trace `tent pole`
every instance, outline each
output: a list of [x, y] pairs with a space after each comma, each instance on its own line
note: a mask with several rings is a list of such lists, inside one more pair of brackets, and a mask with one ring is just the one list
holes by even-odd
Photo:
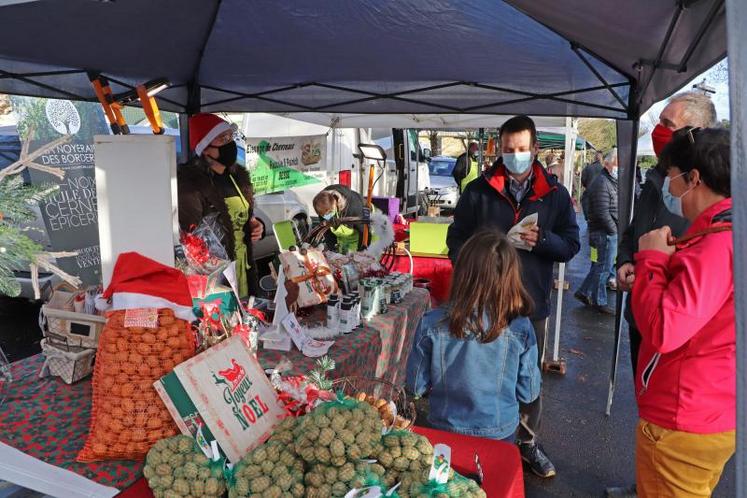
[[[553, 351], [552, 362], [555, 366], [554, 370], [564, 373], [565, 369], [562, 361], [559, 356], [560, 336], [562, 313], [563, 299], [565, 287], [565, 273], [566, 263], [559, 263], [558, 287], [553, 346]], [[575, 149], [578, 119], [567, 117], [565, 128], [565, 141], [563, 183], [568, 191], [572, 193], [573, 175], [573, 168]]]
[[[743, 28], [743, 20], [747, 15], [747, 4], [742, 0], [726, 0], [727, 43], [729, 72], [731, 135], [731, 178], [733, 205], [733, 238], [735, 255], [743, 255], [747, 249], [747, 198], [742, 190], [733, 187], [747, 184], [747, 114], [744, 98], [747, 92], [747, 32]], [[747, 365], [744, 360], [747, 356], [747, 262], [744, 257], [734, 257], [734, 275], [735, 299], [737, 392], [736, 455], [736, 496], [745, 496], [747, 489]]]
[[[635, 197], [637, 144], [639, 125], [639, 119], [632, 120], [617, 121], [618, 162], [620, 169], [618, 185], [623, 186], [618, 195], [618, 238], [620, 238], [632, 219]], [[608, 395], [605, 414], [610, 416], [616, 382], [618, 362], [622, 336], [623, 320], [624, 292], [616, 292], [616, 298], [615, 335], [609, 383]]]
[[185, 113], [180, 113], [179, 116], [180, 149], [180, 163], [182, 164], [187, 162], [190, 158], [191, 152], [189, 142], [189, 116]]

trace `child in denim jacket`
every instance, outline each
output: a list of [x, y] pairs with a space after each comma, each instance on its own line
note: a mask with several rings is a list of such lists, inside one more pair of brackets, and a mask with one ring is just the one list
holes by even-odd
[[533, 402], [540, 394], [541, 375], [537, 363], [538, 352], [534, 330], [527, 316], [531, 314], [532, 302], [521, 282], [519, 257], [503, 233], [494, 229], [479, 232], [472, 236], [461, 249], [454, 269], [449, 304], [427, 313], [420, 322], [407, 365], [407, 387], [418, 396], [428, 393], [429, 407], [428, 421], [435, 428], [452, 432], [512, 442], [519, 423], [519, 403]]

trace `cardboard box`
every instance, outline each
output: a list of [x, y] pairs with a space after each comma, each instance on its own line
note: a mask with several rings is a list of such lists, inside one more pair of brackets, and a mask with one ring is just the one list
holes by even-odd
[[163, 400], [182, 433], [193, 436], [202, 428], [202, 435], [209, 441], [216, 440], [221, 451], [231, 462], [236, 463], [252, 450], [266, 441], [286, 414], [282, 404], [259, 363], [239, 337], [234, 336], [176, 367], [174, 371], [154, 383], [154, 387]]

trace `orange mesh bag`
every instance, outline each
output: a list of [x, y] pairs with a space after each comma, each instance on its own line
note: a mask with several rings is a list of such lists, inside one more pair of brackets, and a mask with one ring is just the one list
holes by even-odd
[[187, 321], [176, 318], [172, 309], [158, 309], [157, 328], [125, 327], [126, 309], [107, 313], [107, 323], [100, 338], [93, 375], [93, 402], [90, 429], [86, 444], [79, 454], [77, 461], [84, 462], [112, 459], [142, 459], [157, 441], [177, 434], [178, 430], [171, 416], [153, 387], [155, 381], [172, 370], [176, 365], [195, 355], [194, 337]]

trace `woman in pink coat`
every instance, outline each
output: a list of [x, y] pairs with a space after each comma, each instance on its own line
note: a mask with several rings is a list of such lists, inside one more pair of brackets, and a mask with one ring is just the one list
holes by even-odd
[[678, 131], [659, 159], [669, 172], [661, 192], [669, 211], [688, 219], [693, 224], [680, 239], [674, 240], [668, 225], [640, 237], [635, 270], [636, 278], [633, 289], [633, 310], [643, 338], [639, 358], [636, 385], [640, 419], [637, 431], [637, 491], [639, 497], [709, 497], [717, 484], [724, 466], [735, 450], [736, 388], [736, 353], [731, 208], [729, 130], [689, 128]]

